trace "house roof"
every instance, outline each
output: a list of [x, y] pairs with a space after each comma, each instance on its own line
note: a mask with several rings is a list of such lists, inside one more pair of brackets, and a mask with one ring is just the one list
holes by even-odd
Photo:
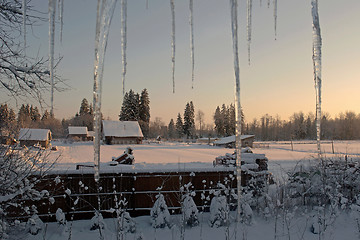
[[143, 137], [143, 135], [140, 127], [137, 121], [115, 121], [103, 120], [103, 131], [105, 138], [106, 136], [121, 137]]
[[69, 135], [86, 135], [88, 134], [88, 130], [86, 126], [85, 127], [79, 126], [69, 126], [68, 129]]
[[48, 129], [35, 129], [25, 128], [21, 128], [19, 134], [19, 140], [31, 140], [44, 141], [49, 140], [49, 139], [51, 135], [51, 131]]
[[[235, 142], [235, 135], [233, 135], [231, 136], [225, 137], [218, 140], [213, 143], [216, 145], [226, 144], [230, 143]], [[241, 135], [241, 140], [244, 140], [250, 138], [255, 137], [255, 135]]]

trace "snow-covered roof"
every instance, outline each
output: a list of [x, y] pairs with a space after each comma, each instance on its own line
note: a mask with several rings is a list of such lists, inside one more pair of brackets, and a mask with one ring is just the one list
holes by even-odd
[[137, 121], [115, 121], [103, 120], [103, 131], [105, 138], [106, 136], [121, 137], [143, 137], [143, 135], [140, 127]]
[[95, 136], [95, 132], [93, 131], [88, 131], [88, 135], [86, 136], [93, 137]]
[[86, 126], [85, 127], [77, 126], [69, 126], [68, 129], [69, 135], [86, 135], [88, 134], [88, 130]]
[[51, 135], [51, 131], [48, 129], [39, 129], [21, 128], [19, 134], [19, 138], [17, 138], [21, 141], [22, 140], [30, 140], [45, 141], [50, 139]]
[[[215, 144], [226, 144], [230, 143], [235, 142], [235, 135], [233, 135], [231, 136], [225, 137], [218, 140], [213, 143]], [[255, 135], [241, 135], [241, 140], [244, 140], [250, 138], [255, 137]]]

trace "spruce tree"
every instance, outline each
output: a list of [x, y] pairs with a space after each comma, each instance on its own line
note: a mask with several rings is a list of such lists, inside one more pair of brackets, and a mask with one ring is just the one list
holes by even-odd
[[184, 124], [183, 122], [184, 134], [188, 137], [186, 138], [191, 138], [194, 136], [195, 128], [195, 115], [194, 108], [192, 100], [190, 103], [187, 103], [184, 112]]
[[176, 131], [175, 124], [173, 119], [171, 119], [168, 126], [168, 138], [170, 139], [174, 139], [176, 135]]
[[176, 133], [178, 138], [181, 138], [183, 136], [184, 132], [183, 127], [183, 123], [182, 118], [180, 113], [178, 113], [176, 124]]
[[215, 128], [217, 135], [218, 136], [224, 136], [224, 128], [223, 119], [220, 108], [218, 105], [217, 108], [216, 108], [214, 116]]
[[148, 137], [149, 133], [150, 115], [150, 102], [149, 95], [147, 89], [143, 89], [140, 96], [139, 111], [139, 124], [145, 137]]
[[119, 115], [119, 120], [122, 121], [138, 121], [139, 119], [139, 103], [140, 99], [139, 98], [139, 94], [135, 93], [134, 92], [134, 91], [130, 89], [128, 93], [125, 93], [122, 106], [121, 111]]
[[85, 115], [90, 113], [90, 107], [88, 102], [86, 98], [84, 98], [81, 103], [79, 114], [81, 115]]

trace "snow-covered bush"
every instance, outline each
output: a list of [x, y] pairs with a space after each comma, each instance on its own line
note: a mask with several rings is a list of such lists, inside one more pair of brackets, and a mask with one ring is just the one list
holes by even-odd
[[64, 212], [63, 213], [62, 209], [58, 208], [56, 212], [56, 220], [60, 225], [64, 225], [66, 224], [66, 220]]
[[210, 214], [209, 225], [212, 227], [216, 227], [225, 226], [229, 224], [229, 207], [227, 201], [226, 196], [214, 196], [211, 201], [210, 208]]
[[117, 231], [133, 233], [136, 231], [136, 224], [134, 220], [131, 217], [129, 213], [125, 211], [121, 211], [121, 213], [119, 213], [118, 222], [119, 220], [119, 228], [121, 228]]
[[[22, 213], [18, 210], [23, 210], [26, 214], [30, 214], [29, 207], [23, 204], [24, 201], [37, 201], [49, 198], [49, 191], [41, 191], [35, 188], [39, 180], [45, 176], [48, 170], [52, 167], [56, 160], [52, 161], [48, 160], [49, 152], [45, 150], [32, 148], [33, 149], [15, 147], [11, 146], [0, 145], [0, 220], [1, 218], [0, 236], [2, 235], [6, 225], [6, 219], [10, 212], [12, 214], [16, 212]], [[31, 227], [31, 232], [36, 232], [35, 227]], [[35, 220], [31, 218], [29, 224], [31, 225]], [[15, 212], [14, 208], [18, 209]]]
[[150, 217], [151, 223], [154, 228], [163, 228], [166, 226], [170, 227], [170, 214], [167, 207], [164, 196], [160, 193], [156, 196], [156, 200], [150, 212]]
[[35, 214], [31, 216], [32, 217], [28, 219], [27, 226], [26, 225], [27, 232], [28, 232], [33, 235], [37, 235], [38, 234], [40, 230], [44, 228], [44, 224], [37, 214]]
[[102, 214], [97, 211], [95, 211], [95, 215], [94, 216], [91, 220], [91, 224], [89, 225], [91, 225], [90, 230], [104, 229], [105, 227], [104, 218], [103, 220]]
[[191, 195], [189, 194], [187, 195], [185, 195], [183, 202], [183, 208], [184, 220], [186, 224], [187, 225], [191, 227], [197, 226], [199, 223], [198, 216], [199, 212], [195, 203]]

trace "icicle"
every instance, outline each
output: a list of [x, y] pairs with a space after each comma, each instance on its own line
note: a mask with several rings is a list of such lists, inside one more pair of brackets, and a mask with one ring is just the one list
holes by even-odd
[[50, 113], [53, 117], [53, 113], [54, 99], [53, 101], [54, 95], [54, 49], [55, 29], [55, 22], [56, 4], [56, 0], [49, 0], [49, 6], [48, 10], [49, 14], [49, 65], [50, 71], [51, 91], [51, 108]]
[[260, 7], [262, 7], [262, 0], [260, 0]]
[[122, 74], [122, 82], [123, 92], [123, 96], [125, 96], [125, 82], [126, 68], [127, 64], [126, 57], [127, 37], [127, 0], [121, 0], [121, 37], [122, 57], [122, 65], [123, 69]]
[[149, 7], [148, 0], [146, 0], [146, 9], [150, 8]]
[[23, 19], [22, 26], [23, 30], [24, 44], [24, 52], [25, 54], [26, 44], [26, 16], [27, 12], [26, 14], [27, 6], [27, 0], [23, 0], [22, 3], [22, 11]]
[[104, 59], [105, 55], [110, 24], [112, 19], [113, 14], [116, 2], [116, 0], [98, 0], [97, 9], [96, 31], [95, 48], [94, 78], [93, 98], [94, 120], [94, 129], [95, 133], [94, 146], [94, 171], [95, 169], [94, 177], [96, 182], [98, 182], [100, 178], [100, 149], [101, 127], [101, 103], [102, 81], [104, 66]]
[[171, 13], [172, 19], [172, 40], [171, 44], [172, 48], [172, 58], [171, 56], [172, 62], [172, 73], [173, 89], [173, 93], [175, 93], [175, 7], [174, 0], [170, 0]]
[[250, 66], [250, 50], [251, 40], [252, 22], [252, 0], [247, 0], [247, 35], [248, 53], [248, 63]]
[[64, 0], [58, 0], [58, 7], [59, 13], [60, 29], [60, 42], [62, 42], [62, 38], [63, 26], [63, 12], [64, 4]]
[[275, 39], [276, 41], [277, 35], [277, 0], [274, 0], [274, 27]]
[[236, 142], [235, 146], [236, 152], [236, 162], [237, 184], [237, 189], [238, 197], [237, 201], [238, 205], [237, 212], [238, 221], [240, 220], [241, 210], [241, 190], [242, 192], [241, 185], [241, 115], [240, 92], [239, 60], [238, 53], [238, 35], [237, 4], [237, 0], [230, 0], [231, 14], [232, 39], [233, 43], [234, 66], [235, 80], [235, 98], [236, 120]]
[[194, 57], [194, 41], [193, 24], [193, 0], [189, 0], [190, 18], [189, 16], [190, 30], [190, 40], [191, 56], [192, 74], [192, 90], [194, 86], [194, 64], [195, 66]]
[[270, 0], [268, 0], [267, 3], [267, 7], [270, 8]]
[[313, 29], [313, 54], [312, 59], [313, 57], [314, 76], [316, 95], [316, 123], [317, 141], [318, 155], [319, 161], [321, 158], [321, 147], [320, 143], [321, 133], [321, 80], [322, 82], [321, 75], [321, 54], [322, 42], [318, 10], [318, 0], [312, 0], [311, 3], [312, 7]]

